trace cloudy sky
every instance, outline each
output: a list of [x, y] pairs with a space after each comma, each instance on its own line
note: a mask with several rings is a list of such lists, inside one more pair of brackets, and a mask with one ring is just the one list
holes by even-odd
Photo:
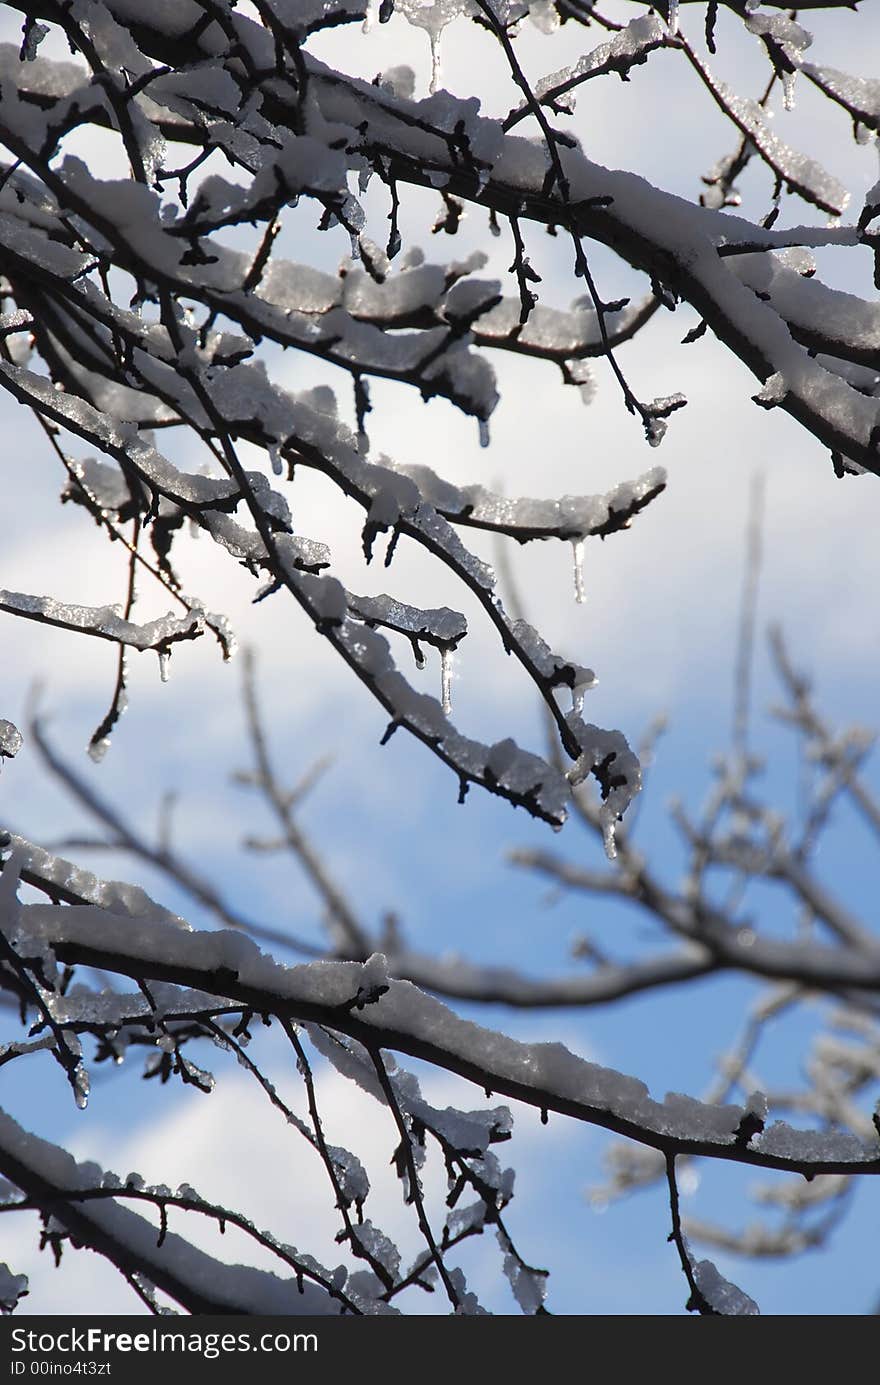
[[[427, 464], [452, 481], [479, 481], [515, 496], [595, 493], [662, 463], [669, 488], [625, 533], [586, 545], [586, 603], [575, 604], [569, 545], [535, 544], [510, 556], [526, 613], [553, 647], [598, 673], [585, 715], [636, 740], [658, 711], [671, 719], [642, 809], [642, 844], [672, 881], [679, 866], [665, 816], [670, 793], [697, 805], [707, 790], [709, 757], [729, 741], [732, 676], [750, 485], [762, 475], [766, 493], [759, 626], [778, 619], [831, 717], [876, 725], [879, 484], [873, 476], [836, 480], [827, 453], [784, 414], [754, 407], [755, 380], [710, 337], [680, 348], [697, 315], [687, 307], [661, 315], [620, 357], [642, 399], [683, 391], [690, 400], [655, 453], [625, 411], [610, 370], [597, 362], [595, 400], [587, 407], [549, 366], [494, 359], [501, 390], [488, 449], [480, 449], [476, 424], [437, 399], [426, 405], [407, 387], [376, 381], [369, 425], [372, 451]], [[223, 612], [257, 655], [261, 694], [279, 767], [292, 782], [324, 753], [334, 762], [309, 800], [304, 821], [337, 879], [369, 925], [393, 908], [414, 946], [547, 971], [563, 969], [572, 935], [587, 929], [610, 950], [633, 921], [572, 899], [549, 901], [545, 884], [505, 865], [509, 847], [550, 844], [596, 863], [573, 825], [561, 837], [475, 789], [460, 809], [454, 778], [402, 735], [379, 749], [385, 716], [301, 616], [277, 598], [252, 607], [253, 582], [205, 538], [182, 537], [177, 556], [187, 590]], [[85, 779], [147, 833], [155, 833], [164, 794], [175, 793], [179, 848], [256, 919], [318, 937], [321, 908], [295, 864], [239, 851], [244, 834], [269, 830], [263, 807], [229, 777], [247, 764], [239, 671], [204, 640], [177, 649], [166, 685], [149, 653], [130, 659], [130, 706], [99, 768], [83, 752], [113, 690], [114, 651], [7, 616], [0, 618], [0, 713], [24, 727], [36, 683], [50, 735]], [[3, 1101], [18, 1120], [106, 1167], [227, 1199], [313, 1253], [333, 1258], [332, 1221], [314, 1173], [244, 1072], [217, 1064], [218, 1088], [210, 1098], [139, 1081], [137, 1070], [101, 1077], [86, 1116], [75, 1112], [46, 1057], [5, 1067]], [[508, 1160], [519, 1169], [512, 1218], [524, 1256], [551, 1269], [549, 1307], [561, 1313], [680, 1312], [686, 1293], [670, 1247], [663, 1195], [652, 1190], [598, 1214], [586, 1191], [602, 1177], [603, 1135], [519, 1110]], [[298, 532], [330, 543], [334, 572], [359, 593], [389, 591], [422, 606], [446, 604], [466, 612], [472, 629], [454, 660], [453, 719], [464, 733], [491, 741], [510, 735], [540, 751], [541, 721], [531, 688], [506, 659], [466, 592], [404, 541], [389, 572], [363, 566], [357, 510], [300, 471], [290, 496]], [[0, 587], [94, 605], [123, 599], [124, 562], [78, 508], [58, 506], [59, 468], [32, 420], [0, 398], [5, 467], [0, 524]], [[655, 1093], [702, 1090], [753, 992], [735, 981], [712, 981], [696, 996], [647, 997], [607, 1012], [513, 1016], [492, 1009], [477, 1016], [524, 1038], [561, 1039], [578, 1052], [646, 1079]], [[734, 145], [733, 134], [685, 76], [677, 54], [658, 53], [625, 84], [607, 77], [580, 96], [575, 127], [589, 156], [695, 199], [701, 174]], [[717, 1260], [769, 1312], [865, 1312], [878, 1290], [866, 1264], [878, 1217], [872, 1188], [828, 1251], [780, 1268]], [[23, 1311], [135, 1311], [132, 1296], [94, 1256], [68, 1253], [58, 1274], [36, 1250], [36, 1225], [6, 1217], [0, 1258], [33, 1279]], [[853, 143], [846, 116], [798, 84], [795, 111], [776, 113], [780, 135], [824, 162], [851, 188], [854, 213], [877, 176], [876, 148]], [[373, 1107], [333, 1073], [321, 1073], [321, 1106], [339, 1144], [357, 1130], [388, 1230], [412, 1235], [386, 1167], [395, 1139]], [[42, 843], [93, 829], [42, 771], [29, 745], [0, 778], [1, 817]], [[313, 46], [325, 60], [366, 76], [408, 62], [424, 95], [431, 70], [427, 35], [398, 18], [368, 33], [333, 31]], [[442, 36], [442, 85], [482, 97], [486, 113], [506, 112], [515, 96], [490, 37], [461, 20]], [[403, 238], [433, 259], [487, 249], [490, 273], [503, 274], [513, 257], [509, 242], [490, 239], [482, 212], [471, 210], [455, 242], [431, 234], [437, 195], [404, 193]], [[871, 10], [804, 18], [816, 32], [816, 60], [866, 75], [865, 54], [880, 51], [880, 18]], [[769, 753], [768, 792], [789, 803], [795, 766], [791, 746], [762, 716], [775, 691], [762, 642], [755, 665], [755, 741]], [[566, 247], [535, 229], [527, 244], [545, 302], [563, 307], [579, 293]], [[603, 37], [568, 26], [552, 37], [523, 31], [523, 63], [532, 78], [569, 64]], [[853, 905], [868, 908], [869, 863], [862, 838], [840, 830], [822, 864]], [[734, 1226], [745, 1220], [744, 1177], [728, 1169], [693, 1176], [689, 1198], [702, 1216], [726, 1206]], [[760, 91], [764, 75], [725, 15], [719, 18], [717, 70], [746, 95]], [[333, 269], [348, 247], [339, 236], [316, 237], [298, 212], [281, 235], [278, 252]], [[174, 887], [109, 853], [90, 852], [87, 861], [103, 874], [141, 878], [159, 898], [204, 927], [208, 921]], [[331, 382], [348, 417], [350, 386], [317, 363], [269, 353], [272, 377], [293, 389]], [[873, 297], [868, 252], [825, 252], [821, 272], [833, 284]], [[513, 1312], [493, 1246], [478, 1244], [468, 1264], [487, 1307]], [[606, 298], [648, 287], [599, 250], [590, 261]], [[481, 1095], [436, 1074], [424, 1080], [433, 1101], [478, 1103]], [[742, 181], [746, 215], [768, 210], [771, 184], [753, 170]], [[373, 238], [383, 239], [387, 207], [379, 188], [366, 195]], [[95, 171], [118, 172], [105, 138], [84, 149]], [[772, 1061], [796, 1071], [807, 1024]], [[138, 614], [144, 620], [167, 609], [163, 594], [143, 589]], [[809, 209], [786, 198], [780, 225], [817, 220]], [[295, 1087], [279, 1053], [266, 1045], [265, 1060], [277, 1081]], [[416, 685], [439, 694], [439, 661], [431, 656]], [[698, 35], [704, 9], [686, 5], [683, 24]], [[467, 544], [492, 561], [491, 541], [465, 533]], [[235, 1260], [246, 1248], [221, 1244], [213, 1252]], [[7, 13], [0, 38], [15, 35]]]

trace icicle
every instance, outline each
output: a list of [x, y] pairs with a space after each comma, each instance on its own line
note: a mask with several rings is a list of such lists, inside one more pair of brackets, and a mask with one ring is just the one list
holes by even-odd
[[99, 763], [102, 761], [110, 747], [110, 741], [109, 737], [105, 736], [96, 741], [89, 742], [88, 751], [89, 756], [94, 763]]
[[478, 420], [479, 432], [479, 443], [482, 448], [488, 448], [490, 441], [489, 424], [487, 419], [481, 418]]
[[575, 715], [582, 716], [583, 712], [585, 692], [585, 685], [579, 685], [572, 688], [572, 709]]
[[390, 567], [400, 535], [400, 525], [396, 525], [390, 530], [388, 543], [384, 560], [384, 564], [385, 568]]
[[160, 678], [163, 683], [167, 683], [169, 675], [169, 667], [170, 655], [168, 650], [160, 650], [158, 653]]
[[671, 33], [675, 35], [678, 31], [679, 15], [679, 0], [668, 0], [668, 26]]
[[782, 73], [783, 95], [783, 103], [785, 111], [792, 111], [795, 105], [794, 96], [794, 90], [796, 73], [792, 71], [786, 71]]
[[572, 540], [575, 599], [578, 604], [583, 604], [586, 600], [583, 569], [584, 559], [584, 548], [585, 540], [581, 538]]
[[278, 442], [273, 442], [269, 447], [269, 457], [273, 473], [277, 476], [281, 476], [283, 469], [283, 465]]
[[430, 40], [432, 64], [432, 72], [429, 91], [432, 96], [437, 92], [440, 79], [441, 63], [440, 45], [441, 35], [440, 29], [430, 29]]
[[616, 822], [613, 816], [609, 816], [604, 819], [602, 826], [603, 828], [603, 843], [606, 856], [609, 861], [615, 860], [617, 855], [615, 836]]
[[87, 1108], [90, 1088], [89, 1075], [80, 1065], [76, 1071], [74, 1077], [74, 1090], [75, 1102], [78, 1109], [83, 1110]]
[[452, 710], [451, 703], [451, 650], [445, 646], [441, 648], [441, 704], [444, 715], [449, 716]]

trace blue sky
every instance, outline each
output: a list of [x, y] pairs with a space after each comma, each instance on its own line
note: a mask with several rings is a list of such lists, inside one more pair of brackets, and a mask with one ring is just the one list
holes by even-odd
[[[682, 868], [666, 807], [673, 792], [695, 808], [709, 788], [709, 757], [727, 745], [749, 486], [757, 470], [767, 481], [759, 626], [782, 621], [796, 662], [815, 676], [818, 699], [833, 721], [876, 723], [879, 487], [874, 477], [836, 481], [827, 454], [784, 415], [754, 408], [755, 381], [712, 340], [677, 348], [696, 316], [687, 307], [662, 317], [620, 357], [644, 398], [683, 390], [690, 398], [656, 454], [624, 411], [609, 371], [597, 365], [597, 400], [588, 408], [543, 368], [496, 361], [502, 392], [488, 451], [479, 449], [476, 425], [437, 400], [425, 406], [403, 387], [377, 382], [370, 428], [373, 450], [429, 464], [451, 480], [479, 480], [514, 495], [594, 492], [663, 463], [669, 490], [626, 533], [586, 546], [586, 605], [574, 604], [569, 546], [538, 544], [512, 556], [526, 611], [554, 648], [595, 669], [601, 681], [585, 705], [591, 721], [621, 728], [634, 742], [657, 711], [671, 718], [641, 809], [640, 843], [672, 884]], [[595, 864], [596, 852], [571, 823], [560, 836], [475, 789], [460, 808], [454, 778], [402, 734], [380, 749], [385, 717], [302, 619], [276, 599], [251, 608], [252, 584], [203, 539], [182, 538], [179, 557], [187, 588], [230, 615], [240, 637], [258, 650], [261, 691], [279, 764], [291, 781], [328, 751], [334, 763], [309, 800], [303, 823], [368, 923], [394, 908], [414, 946], [547, 972], [563, 970], [571, 937], [586, 928], [614, 954], [660, 940], [632, 911], [571, 897], [547, 903], [547, 884], [504, 863], [510, 847], [537, 845]], [[176, 792], [181, 849], [256, 918], [317, 936], [318, 904], [295, 865], [238, 851], [241, 836], [268, 826], [254, 796], [229, 784], [230, 772], [247, 765], [238, 670], [204, 640], [175, 652], [167, 686], [149, 655], [131, 659], [131, 705], [100, 768], [82, 751], [110, 696], [114, 653], [7, 616], [0, 627], [4, 645], [0, 714], [22, 723], [31, 682], [40, 677], [50, 733], [84, 777], [149, 832], [166, 791]], [[19, 1120], [124, 1174], [123, 1162], [169, 1184], [184, 1180], [297, 1222], [318, 1239], [330, 1237], [279, 1127], [246, 1150], [235, 1145], [232, 1128], [251, 1101], [243, 1075], [227, 1068], [212, 1098], [140, 1081], [136, 1066], [98, 1081], [88, 1113], [77, 1115], [48, 1057], [38, 1056], [3, 1068], [3, 1101]], [[663, 1189], [644, 1191], [597, 1214], [585, 1192], [601, 1179], [605, 1134], [521, 1110], [510, 1160], [520, 1168], [510, 1220], [526, 1256], [552, 1269], [548, 1306], [563, 1313], [680, 1313], [687, 1293], [671, 1246]], [[585, 1056], [644, 1078], [654, 1091], [702, 1092], [756, 990], [734, 977], [581, 1013], [466, 1011], [526, 1039], [560, 1039]], [[331, 542], [335, 572], [358, 592], [392, 591], [422, 605], [448, 604], [466, 612], [473, 627], [454, 664], [453, 718], [467, 734], [495, 741], [508, 734], [540, 750], [541, 723], [534, 697], [456, 586], [403, 543], [390, 571], [363, 568], [355, 511], [330, 500], [325, 482], [301, 477], [291, 495], [299, 531]], [[33, 424], [0, 399], [0, 424], [8, 441], [0, 531], [0, 586], [94, 604], [122, 599], [122, 564], [81, 511], [54, 503], [62, 481]], [[608, 78], [579, 108], [587, 151], [693, 197], [700, 173], [733, 145], [722, 123], [668, 87], [674, 55], [657, 55], [625, 85]], [[828, 1249], [780, 1266], [712, 1256], [768, 1313], [870, 1312], [879, 1293], [872, 1265], [878, 1218], [877, 1191], [867, 1186]], [[0, 778], [0, 810], [22, 830], [46, 843], [83, 825], [26, 748]], [[13, 1269], [35, 1275], [25, 1311], [83, 1309], [90, 1293], [116, 1294], [88, 1256], [54, 1276], [36, 1255], [34, 1224], [5, 1231]], [[780, 118], [851, 183], [855, 205], [876, 176], [876, 153], [851, 144], [844, 119], [798, 91], [804, 105]], [[763, 710], [777, 695], [762, 638], [757, 641], [754, 682], [754, 743], [767, 752], [766, 797], [787, 807], [795, 802], [792, 736], [768, 723]], [[867, 835], [841, 817], [822, 851], [822, 873], [870, 923], [875, 876]], [[405, 195], [404, 235], [434, 257], [486, 246], [504, 270], [511, 248], [488, 240], [482, 215], [471, 213], [456, 244], [429, 235], [436, 197]], [[426, 69], [425, 37], [398, 24], [369, 36], [330, 36], [322, 45], [375, 71], [394, 59]], [[742, 1225], [751, 1172], [705, 1168], [685, 1207]], [[859, 72], [880, 39], [877, 14], [836, 15], [821, 58]], [[562, 247], [536, 231], [528, 243], [547, 301], [562, 306], [578, 291]], [[757, 1067], [770, 1080], [798, 1072], [817, 1011], [783, 1029]], [[478, 77], [470, 26], [444, 37], [444, 77], [451, 89], [475, 90]], [[345, 248], [339, 238], [307, 236], [299, 215], [279, 243], [281, 253], [334, 265]], [[197, 925], [206, 921], [177, 891], [114, 856], [88, 856], [102, 874], [136, 877]], [[327, 378], [318, 365], [270, 356], [277, 379], [298, 389]], [[348, 1092], [328, 1073], [324, 1098], [342, 1144], [353, 1119]], [[532, 76], [562, 65], [555, 53], [572, 41], [569, 25], [546, 56], [536, 36], [525, 41]], [[367, 1114], [356, 1121], [378, 1171], [394, 1146]], [[609, 298], [621, 289], [621, 271], [600, 251], [594, 269]], [[769, 203], [769, 186], [748, 175], [746, 213], [760, 215]], [[475, 1274], [491, 1286], [499, 1276], [486, 1249], [474, 1255]], [[826, 256], [832, 281], [855, 290], [853, 270]], [[500, 110], [508, 99], [490, 68], [478, 73]], [[418, 686], [439, 693], [438, 661], [431, 658]], [[140, 618], [163, 612], [167, 603], [144, 590]], [[462, 1083], [433, 1078], [444, 1100], [458, 1100]], [[485, 1302], [512, 1312], [510, 1295], [490, 1287]], [[381, 238], [385, 206], [371, 191], [368, 201]], [[757, 78], [745, 65], [735, 73], [742, 89], [754, 90]], [[720, 46], [719, 64], [744, 62], [739, 50]], [[125, 1289], [105, 1301], [121, 1312], [132, 1302]], [[869, 264], [860, 262], [861, 292], [871, 295]], [[492, 544], [479, 534], [471, 546], [491, 560]], [[267, 1049], [266, 1060], [284, 1081], [280, 1054]], [[382, 1194], [392, 1225], [400, 1220], [390, 1192]]]

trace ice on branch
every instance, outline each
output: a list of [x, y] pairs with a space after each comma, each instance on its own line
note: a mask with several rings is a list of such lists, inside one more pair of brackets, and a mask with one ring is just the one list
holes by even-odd
[[538, 1312], [542, 1307], [547, 1295], [547, 1271], [535, 1270], [519, 1261], [514, 1255], [508, 1252], [504, 1257], [503, 1268], [517, 1302], [525, 1315], [532, 1315]]
[[22, 879], [40, 888], [51, 897], [70, 904], [91, 904], [115, 914], [137, 920], [165, 922], [176, 928], [189, 928], [184, 920], [158, 904], [140, 887], [120, 881], [107, 881], [57, 855], [51, 853], [18, 835], [2, 830], [2, 849], [17, 853]]
[[570, 90], [587, 79], [615, 71], [624, 79], [632, 66], [646, 62], [649, 53], [666, 44], [668, 28], [656, 15], [647, 15], [631, 20], [607, 42], [603, 43], [581, 58], [572, 67], [563, 69], [538, 80], [534, 86], [535, 95], [544, 103], [553, 105]]
[[467, 633], [467, 621], [462, 614], [447, 607], [424, 610], [383, 594], [376, 597], [349, 596], [349, 611], [370, 626], [380, 626], [406, 634], [416, 643], [421, 642], [429, 643], [441, 648], [454, 648]]
[[23, 742], [21, 734], [16, 726], [8, 720], [0, 719], [0, 762], [4, 758], [14, 758], [20, 750]]
[[800, 70], [821, 90], [844, 107], [852, 117], [868, 128], [876, 130], [880, 127], [880, 78], [863, 78], [851, 75], [829, 66], [803, 63]]
[[506, 498], [478, 484], [455, 486], [439, 477], [427, 466], [397, 463], [396, 469], [416, 482], [422, 495], [443, 516], [457, 524], [503, 532], [521, 541], [550, 538], [571, 539], [606, 535], [629, 526], [630, 520], [662, 492], [667, 483], [664, 468], [655, 467], [635, 480], [621, 482], [600, 496], [563, 496], [558, 499]]
[[762, 39], [774, 68], [783, 85], [785, 109], [791, 111], [794, 105], [793, 93], [795, 76], [803, 61], [803, 53], [813, 43], [813, 36], [792, 18], [784, 15], [767, 15], [759, 13], [748, 15], [745, 27]]
[[723, 1277], [712, 1262], [708, 1260], [702, 1260], [693, 1265], [694, 1281], [699, 1292], [715, 1313], [726, 1316], [755, 1315], [759, 1314], [760, 1310], [754, 1301], [735, 1285]]
[[164, 617], [139, 625], [123, 618], [119, 606], [89, 607], [67, 604], [50, 597], [37, 597], [0, 589], [0, 611], [64, 629], [90, 635], [140, 650], [155, 650], [167, 656], [171, 645], [179, 641], [196, 639], [205, 632], [205, 613], [194, 609], [187, 617], [177, 618], [170, 612]]
[[15, 1275], [5, 1262], [0, 1264], [0, 1312], [7, 1314], [14, 1312], [20, 1300], [28, 1294], [28, 1277], [24, 1275]]

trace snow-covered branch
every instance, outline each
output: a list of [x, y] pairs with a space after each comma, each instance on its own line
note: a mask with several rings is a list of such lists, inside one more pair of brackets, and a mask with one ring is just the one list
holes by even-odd
[[[69, 965], [83, 965], [152, 982], [173, 981], [202, 993], [199, 1005], [233, 1006], [319, 1024], [355, 1039], [370, 1050], [393, 1049], [457, 1073], [490, 1091], [610, 1129], [655, 1148], [732, 1159], [758, 1166], [821, 1173], [880, 1172], [880, 1148], [875, 1141], [828, 1131], [800, 1131], [780, 1123], [745, 1134], [748, 1110], [740, 1106], [706, 1106], [688, 1097], [669, 1095], [664, 1102], [654, 1101], [643, 1083], [574, 1056], [562, 1044], [524, 1044], [457, 1018], [451, 1011], [410, 984], [388, 978], [385, 959], [375, 955], [367, 963], [321, 962], [282, 967], [239, 933], [198, 933], [153, 919], [134, 929], [131, 922], [94, 906], [19, 905], [13, 899], [18, 867], [13, 856], [1, 876], [6, 935], [23, 963], [36, 963], [48, 953]], [[101, 1023], [120, 1027], [144, 1013], [142, 998], [119, 994], [98, 1002]], [[50, 1003], [54, 1022], [74, 1030], [91, 1028], [89, 1000], [57, 998]], [[161, 1002], [165, 1019], [176, 1012], [171, 996]]]
[[[68, 1152], [26, 1131], [7, 1112], [0, 1110], [0, 1173], [24, 1194], [24, 1202], [7, 1203], [0, 1211], [31, 1205], [49, 1213], [66, 1235], [104, 1256], [126, 1276], [141, 1276], [192, 1313], [318, 1315], [342, 1313], [347, 1299], [332, 1283], [304, 1282], [304, 1273], [314, 1274], [310, 1266], [294, 1264], [294, 1276], [283, 1279], [275, 1274], [247, 1266], [225, 1264], [192, 1245], [181, 1235], [167, 1230], [158, 1237], [153, 1223], [124, 1205], [126, 1197], [200, 1211], [200, 1199], [193, 1196], [173, 1197], [169, 1190], [142, 1193], [143, 1181], [133, 1176], [130, 1190], [119, 1177], [108, 1176], [93, 1163], [78, 1164]], [[287, 1247], [278, 1247], [279, 1258], [291, 1260]], [[225, 1211], [225, 1218], [234, 1223], [236, 1214]]]

